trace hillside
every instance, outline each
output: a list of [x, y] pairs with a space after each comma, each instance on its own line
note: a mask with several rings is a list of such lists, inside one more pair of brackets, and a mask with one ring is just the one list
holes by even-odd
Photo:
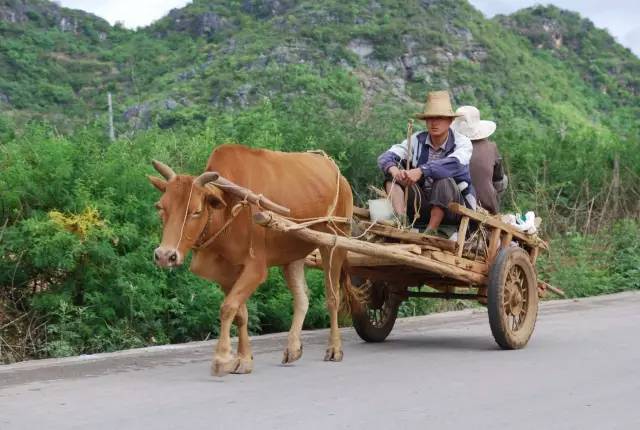
[[[290, 127], [278, 131], [287, 149], [300, 149], [299, 135], [303, 126], [315, 144], [336, 153], [345, 142], [330, 142], [324, 125], [328, 120], [355, 139], [371, 141], [375, 153], [400, 135], [406, 115], [419, 108], [427, 89], [449, 88], [457, 104], [475, 104], [501, 124], [497, 137], [507, 140], [517, 154], [519, 141], [548, 139], [549, 133], [562, 129], [564, 134], [586, 127], [605, 135], [610, 125], [625, 127], [624, 139], [637, 135], [638, 100], [640, 60], [587, 20], [553, 7], [538, 7], [489, 21], [465, 1], [392, 0], [341, 2], [332, 0], [314, 1], [241, 1], [197, 0], [137, 32], [112, 27], [97, 17], [59, 7], [46, 1], [2, 0], [0, 8], [0, 32], [4, 41], [0, 50], [0, 100], [4, 113], [0, 122], [19, 125], [29, 118], [42, 116], [67, 132], [88, 121], [105, 121], [106, 91], [113, 91], [119, 135], [157, 125], [163, 128], [197, 124], [222, 114], [264, 109], [266, 98], [273, 118], [286, 119]], [[235, 138], [256, 138], [234, 130]], [[350, 172], [358, 183], [357, 172]]]
[[115, 64], [106, 61], [100, 53], [112, 46], [109, 36], [114, 31], [106, 21], [84, 12], [65, 9], [47, 1], [15, 0], [1, 0], [0, 5], [0, 107], [3, 113], [8, 110], [20, 123], [28, 119], [45, 116], [58, 124], [66, 124], [77, 119], [87, 120], [87, 113], [99, 110], [97, 101], [117, 71]]

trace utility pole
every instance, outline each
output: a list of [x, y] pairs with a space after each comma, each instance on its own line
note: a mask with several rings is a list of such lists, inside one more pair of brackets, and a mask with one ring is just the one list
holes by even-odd
[[112, 97], [110, 92], [108, 92], [108, 104], [109, 126], [109, 138], [111, 142], [115, 141], [115, 136], [113, 122], [113, 114], [112, 101]]

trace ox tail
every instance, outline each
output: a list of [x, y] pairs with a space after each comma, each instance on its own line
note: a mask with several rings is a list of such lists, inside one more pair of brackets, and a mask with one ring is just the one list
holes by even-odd
[[340, 286], [342, 291], [340, 303], [340, 312], [346, 315], [351, 315], [362, 312], [367, 299], [367, 290], [355, 287], [354, 287], [352, 283], [349, 269], [349, 265], [345, 257], [340, 274]]

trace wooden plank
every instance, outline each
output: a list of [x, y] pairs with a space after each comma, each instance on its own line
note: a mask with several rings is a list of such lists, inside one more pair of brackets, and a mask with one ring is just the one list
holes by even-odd
[[331, 247], [335, 246], [350, 251], [375, 257], [391, 258], [397, 263], [410, 266], [451, 278], [475, 284], [486, 284], [486, 276], [433, 260], [424, 256], [419, 256], [403, 250], [389, 249], [383, 245], [366, 242], [351, 238], [319, 232], [305, 228], [300, 228], [297, 224], [271, 212], [266, 211], [255, 214], [253, 218], [256, 223], [265, 227], [290, 234], [303, 240], [322, 246]]
[[[372, 267], [393, 265], [395, 264], [394, 260], [387, 258], [373, 257], [349, 251], [347, 254], [347, 260], [350, 266], [357, 267]], [[393, 249], [401, 249], [417, 255], [422, 255], [423, 251], [421, 246], [412, 244], [380, 244]], [[322, 268], [322, 258], [320, 252], [316, 249], [306, 257], [305, 264], [307, 267]]]
[[538, 290], [544, 294], [545, 291], [548, 290], [561, 297], [567, 298], [566, 297], [566, 295], [564, 291], [553, 286], [547, 283], [542, 281], [538, 281]]
[[469, 288], [469, 283], [446, 278], [407, 266], [392, 265], [384, 266], [369, 267], [363, 266], [355, 267], [349, 266], [349, 274], [373, 281], [381, 281], [398, 288], [411, 287], [417, 287], [425, 285], [445, 293], [449, 287], [460, 287]]
[[539, 247], [544, 249], [548, 249], [548, 244], [536, 235], [528, 235], [518, 230], [514, 227], [504, 222], [497, 216], [485, 214], [469, 209], [464, 206], [457, 203], [452, 203], [448, 206], [450, 210], [461, 215], [470, 217], [472, 219], [482, 224], [486, 224], [492, 227], [498, 228], [513, 235], [513, 237], [517, 238], [522, 241], [531, 246]]
[[431, 256], [435, 260], [458, 267], [464, 270], [468, 270], [484, 275], [488, 275], [488, 266], [486, 263], [476, 262], [471, 260], [437, 251], [425, 251], [424, 255]]
[[469, 223], [469, 216], [463, 216], [461, 220], [458, 232], [457, 245], [457, 256], [462, 257], [463, 250]]
[[446, 239], [420, 233], [405, 231], [389, 226], [376, 224], [372, 226], [370, 222], [363, 222], [364, 229], [370, 228], [369, 232], [382, 236], [417, 244], [425, 244], [433, 246], [445, 251], [448, 251], [454, 253], [457, 246], [456, 242]]
[[490, 234], [489, 244], [487, 252], [487, 260], [488, 264], [492, 264], [496, 256], [500, 246], [501, 229], [497, 228], [493, 228]]
[[367, 267], [365, 266], [349, 266], [349, 273], [356, 276], [373, 281], [377, 281], [384, 282], [392, 286], [400, 288], [421, 286], [427, 283], [433, 275], [427, 273], [407, 266], [390, 265], [386, 266]]
[[443, 293], [435, 292], [420, 292], [410, 291], [406, 294], [410, 297], [435, 298], [449, 300], [453, 299], [468, 300], [477, 300], [481, 298], [477, 294], [457, 293], [451, 293], [447, 292]]
[[535, 247], [532, 247], [530, 253], [530, 260], [534, 267], [536, 267], [535, 266], [539, 252], [539, 248]]
[[370, 214], [369, 209], [368, 209], [355, 206], [353, 208], [353, 214], [359, 218], [362, 218], [368, 220], [370, 219]]
[[[501, 244], [501, 248], [506, 248], [510, 246], [513, 238], [512, 234], [508, 232], [506, 232], [502, 235]], [[535, 249], [539, 249], [536, 247], [532, 248]]]
[[478, 288], [478, 296], [480, 297], [479, 302], [486, 305], [487, 303], [487, 287], [486, 287], [483, 286]]

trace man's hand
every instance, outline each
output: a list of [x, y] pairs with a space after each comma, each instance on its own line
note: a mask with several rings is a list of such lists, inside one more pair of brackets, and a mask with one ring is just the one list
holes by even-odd
[[407, 185], [408, 178], [407, 175], [407, 171], [403, 170], [401, 170], [397, 167], [396, 166], [392, 166], [388, 171], [398, 184], [405, 186]]
[[423, 174], [422, 170], [420, 168], [417, 168], [406, 171], [404, 171], [405, 175], [405, 185], [412, 185], [416, 183], [422, 178]]

